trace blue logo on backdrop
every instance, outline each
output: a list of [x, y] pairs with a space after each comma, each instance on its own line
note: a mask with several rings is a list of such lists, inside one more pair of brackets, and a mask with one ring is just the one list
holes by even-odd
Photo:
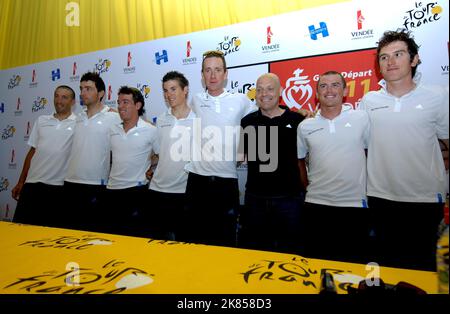
[[55, 70], [52, 70], [52, 81], [54, 81], [58, 79], [60, 79], [60, 70], [59, 68]]
[[160, 65], [162, 60], [164, 63], [168, 62], [168, 55], [166, 50], [163, 50], [161, 55], [159, 52], [156, 52], [155, 55], [155, 60], [156, 64]]
[[314, 25], [311, 25], [307, 28], [309, 28], [310, 36], [312, 40], [316, 40], [318, 39], [317, 35], [322, 33], [322, 37], [326, 37], [329, 36], [328, 30], [327, 26], [325, 22], [321, 22], [319, 23], [320, 27], [316, 29], [315, 29]]
[[4, 113], [5, 104], [2, 102], [1, 101], [0, 108], [0, 112], [3, 113]]

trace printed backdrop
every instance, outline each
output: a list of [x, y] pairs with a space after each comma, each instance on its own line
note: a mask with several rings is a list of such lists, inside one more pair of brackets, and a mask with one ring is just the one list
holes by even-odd
[[[313, 110], [317, 107], [314, 92], [318, 74], [328, 70], [335, 70], [343, 73], [350, 87], [350, 93], [346, 101], [357, 107], [360, 99], [367, 91], [376, 89], [379, 78], [376, 71], [374, 47], [384, 31], [405, 28], [412, 31], [420, 47], [420, 55], [423, 62], [419, 67], [424, 83], [444, 85], [448, 89], [448, 9], [448, 1], [442, 0], [429, 1], [391, 0], [370, 1], [366, 0], [354, 0], [348, 2], [290, 13], [205, 31], [156, 40], [0, 71], [0, 219], [11, 220], [17, 202], [11, 198], [11, 190], [17, 182], [28, 147], [27, 142], [34, 122], [39, 115], [53, 113], [53, 91], [56, 86], [66, 84], [78, 92], [80, 76], [87, 71], [98, 71], [106, 83], [106, 105], [115, 107], [119, 87], [123, 85], [136, 86], [145, 95], [147, 120], [155, 121], [156, 117], [166, 109], [161, 88], [161, 79], [167, 71], [178, 70], [189, 78], [191, 95], [203, 89], [200, 73], [203, 51], [217, 49], [225, 52], [229, 73], [227, 89], [234, 92], [243, 93], [254, 100], [255, 92], [255, 82], [258, 76], [269, 71], [279, 75], [283, 85], [282, 101], [293, 110], [304, 108]], [[246, 172], [246, 168], [239, 168], [241, 196], [243, 195]], [[80, 100], [77, 92], [76, 113], [81, 110]]]

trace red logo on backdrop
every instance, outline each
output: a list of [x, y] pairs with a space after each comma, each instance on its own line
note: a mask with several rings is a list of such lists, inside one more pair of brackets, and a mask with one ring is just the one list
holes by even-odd
[[187, 41], [186, 52], [186, 57], [190, 57], [190, 53], [192, 48], [191, 43], [190, 41]]
[[[377, 90], [378, 86], [379, 76], [375, 69], [375, 49], [370, 49], [353, 52], [347, 52], [330, 55], [302, 58], [291, 60], [275, 62], [270, 64], [270, 72], [277, 74], [280, 78], [283, 90], [282, 95], [282, 103], [288, 106], [291, 110], [296, 111], [300, 109], [316, 110], [318, 106], [315, 94], [317, 82], [320, 74], [332, 70], [342, 73], [347, 83], [348, 95], [343, 101], [352, 104], [355, 109], [359, 104], [360, 99], [370, 90]], [[334, 68], [329, 67], [334, 64]]]
[[30, 121], [27, 122], [26, 135], [28, 136], [30, 132], [31, 126], [31, 125]]
[[18, 97], [16, 111], [19, 111], [20, 109], [21, 102], [20, 97]]
[[112, 90], [112, 89], [111, 85], [108, 85], [108, 100], [111, 100]]
[[132, 55], [131, 57], [131, 52], [128, 52], [127, 61], [127, 66], [130, 67], [131, 63]]
[[268, 25], [266, 34], [267, 36], [267, 45], [271, 44], [271, 38], [273, 35], [272, 31], [271, 30], [271, 26], [269, 26]]
[[358, 10], [357, 13], [357, 24], [358, 30], [361, 30], [363, 26], [362, 25], [362, 24], [365, 19], [361, 12], [361, 10]]
[[32, 83], [36, 82], [35, 81], [36, 73], [35, 69], [33, 69], [32, 74]]
[[11, 154], [11, 164], [13, 164], [15, 159], [15, 149], [12, 149]]
[[77, 65], [75, 61], [73, 64], [73, 76], [75, 76], [77, 68]]

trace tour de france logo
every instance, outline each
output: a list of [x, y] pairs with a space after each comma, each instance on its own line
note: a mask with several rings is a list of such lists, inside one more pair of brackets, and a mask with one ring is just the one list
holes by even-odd
[[19, 75], [13, 75], [12, 79], [11, 77], [8, 84], [8, 89], [12, 89], [16, 87], [17, 86], [19, 86], [21, 80], [21, 76]]
[[7, 125], [7, 126], [4, 130], [3, 128], [2, 134], [1, 136], [3, 140], [5, 140], [14, 136], [15, 131], [16, 133], [16, 128], [12, 125]]
[[33, 102], [32, 108], [32, 112], [36, 112], [45, 109], [45, 106], [48, 102], [46, 98], [44, 97], [36, 97], [38, 98], [34, 101]]
[[8, 189], [9, 184], [9, 180], [7, 178], [3, 177], [1, 177], [0, 180], [0, 192], [5, 191]]

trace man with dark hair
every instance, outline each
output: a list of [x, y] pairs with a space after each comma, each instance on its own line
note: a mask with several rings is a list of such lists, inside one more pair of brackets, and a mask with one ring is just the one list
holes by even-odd
[[383, 78], [380, 82], [381, 87], [379, 91], [367, 93], [362, 99], [360, 108], [367, 111], [371, 122], [368, 156], [368, 181], [367, 190], [369, 207], [372, 214], [373, 228], [378, 250], [374, 260], [385, 266], [419, 269], [433, 271], [436, 266], [435, 254], [438, 225], [443, 216], [447, 177], [439, 140], [448, 148], [449, 128], [449, 95], [445, 89], [435, 86], [425, 86], [420, 81], [420, 73], [415, 71], [420, 62], [417, 45], [409, 31], [386, 31], [378, 43], [377, 60]]
[[176, 71], [172, 71], [165, 74], [162, 80], [162, 87], [165, 100], [169, 108], [157, 118], [156, 124], [158, 132], [158, 151], [159, 161], [150, 183], [150, 196], [151, 204], [147, 210], [143, 212], [149, 227], [150, 236], [156, 238], [184, 241], [184, 228], [191, 228], [186, 224], [184, 213], [186, 198], [185, 194], [188, 175], [184, 168], [191, 158], [191, 143], [193, 124], [196, 116], [187, 103], [189, 88], [189, 82], [183, 74]]
[[157, 144], [157, 132], [155, 127], [142, 119], [145, 103], [144, 98], [138, 89], [122, 85], [118, 93], [118, 112], [122, 121], [112, 125], [110, 129], [110, 137], [112, 157], [112, 164], [108, 182], [105, 203], [110, 204], [105, 211], [105, 220], [108, 224], [106, 232], [135, 236], [141, 236], [143, 231], [139, 215], [145, 209], [148, 181], [145, 174], [151, 163], [151, 155]]
[[66, 175], [73, 137], [76, 117], [72, 112], [75, 101], [75, 92], [69, 86], [61, 85], [56, 88], [54, 94], [54, 102], [55, 112], [51, 115], [41, 115], [34, 124], [28, 143], [31, 147], [25, 159], [22, 171], [18, 182], [12, 191], [12, 197], [18, 201], [13, 222], [59, 227], [64, 214], [62, 213], [64, 200], [61, 198], [64, 179]]
[[380, 64], [385, 61], [386, 55], [385, 57], [384, 53], [382, 58], [380, 58], [382, 54], [381, 51], [383, 48], [389, 45], [394, 42], [403, 42], [406, 46], [402, 45], [404, 49], [404, 51], [408, 53], [409, 59], [411, 66], [411, 75], [413, 79], [417, 70], [417, 66], [421, 64], [421, 61], [418, 55], [419, 46], [411, 36], [411, 32], [401, 31], [386, 31], [383, 36], [378, 43], [377, 50], [377, 63], [381, 71]]
[[81, 77], [80, 84], [80, 95], [84, 105], [83, 111], [79, 113], [77, 117], [72, 149], [68, 170], [64, 184], [68, 202], [67, 206], [70, 213], [65, 222], [65, 227], [69, 228], [96, 231], [104, 231], [104, 214], [101, 210], [101, 202], [108, 180], [110, 168], [110, 129], [112, 125], [121, 122], [118, 114], [102, 103], [105, 92], [105, 84], [99, 74], [88, 72]]
[[[344, 104], [343, 100], [348, 92], [348, 88], [342, 75], [335, 71], [327, 71], [319, 76], [319, 80], [317, 84], [317, 93], [320, 109], [313, 119], [306, 119], [299, 125], [297, 145], [303, 184], [307, 189], [303, 214], [301, 218], [303, 227], [301, 241], [305, 257], [363, 263], [367, 263], [365, 251], [367, 249], [369, 232], [367, 223], [368, 217], [366, 190], [366, 157], [365, 153], [369, 134], [369, 119], [365, 112], [353, 109], [351, 105]], [[306, 168], [305, 157], [309, 154], [308, 173]]]

